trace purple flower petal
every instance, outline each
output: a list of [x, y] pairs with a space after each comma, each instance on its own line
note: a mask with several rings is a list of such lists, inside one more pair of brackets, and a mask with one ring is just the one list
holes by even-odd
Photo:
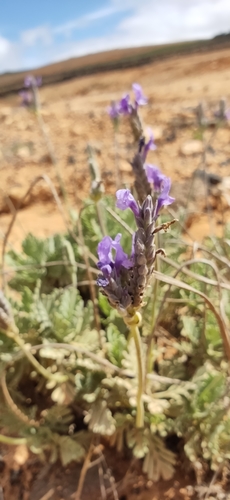
[[113, 261], [112, 252], [112, 247], [113, 241], [111, 237], [107, 236], [102, 239], [102, 240], [98, 245], [97, 251], [98, 253], [99, 261], [98, 266], [100, 269], [102, 265], [106, 265], [111, 263]]
[[117, 203], [116, 201], [116, 207], [122, 210], [129, 208], [131, 209], [136, 217], [140, 216], [139, 215], [140, 210], [138, 204], [131, 193], [129, 189], [121, 189], [116, 192]]
[[125, 268], [129, 269], [133, 264], [132, 260], [128, 258], [126, 253], [124, 251], [120, 243], [121, 238], [121, 234], [119, 233], [115, 238], [113, 242], [113, 247], [115, 250], [116, 251], [115, 264], [116, 269], [119, 270], [121, 266], [125, 267]]
[[122, 114], [126, 115], [131, 113], [132, 109], [132, 108], [129, 102], [130, 98], [129, 94], [126, 94], [121, 100], [119, 104], [119, 113]]
[[164, 178], [162, 185], [162, 190], [157, 202], [156, 214], [158, 215], [159, 211], [162, 207], [163, 206], [167, 206], [171, 204], [175, 201], [175, 198], [169, 196], [169, 193], [171, 185], [171, 179], [167, 177]]
[[133, 91], [135, 95], [135, 102], [136, 106], [139, 106], [146, 105], [148, 101], [148, 99], [144, 96], [142, 88], [139, 84], [135, 83], [133, 83], [132, 86]]
[[148, 181], [153, 184], [154, 188], [156, 191], [160, 191], [163, 182], [166, 177], [159, 169], [159, 168], [153, 165], [149, 164], [145, 164], [145, 169]]
[[128, 269], [133, 266], [133, 260], [128, 258], [127, 254], [124, 251], [120, 243], [121, 238], [121, 234], [118, 234], [113, 241], [109, 236], [104, 237], [98, 245], [98, 252], [99, 260], [97, 266], [102, 271], [102, 276], [99, 276], [97, 283], [101, 286], [105, 286], [109, 283], [109, 279], [114, 269], [119, 276], [119, 274], [121, 267]]

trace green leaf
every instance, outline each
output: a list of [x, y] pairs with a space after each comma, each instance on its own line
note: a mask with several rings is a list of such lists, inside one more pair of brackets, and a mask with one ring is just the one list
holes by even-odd
[[59, 439], [59, 444], [60, 456], [63, 467], [64, 466], [68, 465], [71, 461], [81, 462], [83, 459], [85, 455], [85, 451], [83, 447], [75, 440], [72, 438], [68, 436], [60, 436]]

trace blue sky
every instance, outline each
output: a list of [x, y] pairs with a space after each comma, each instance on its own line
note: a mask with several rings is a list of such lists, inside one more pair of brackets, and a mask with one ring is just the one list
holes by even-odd
[[0, 72], [34, 68], [42, 65], [76, 56], [110, 49], [176, 41], [210, 37], [220, 32], [230, 31], [230, 0], [160, 0], [105, 0], [40, 0], [36, 1], [2, 0], [0, 8]]

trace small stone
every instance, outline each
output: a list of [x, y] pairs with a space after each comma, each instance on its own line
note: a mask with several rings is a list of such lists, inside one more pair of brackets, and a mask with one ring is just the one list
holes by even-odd
[[27, 146], [23, 146], [19, 148], [17, 152], [17, 156], [18, 156], [23, 159], [25, 159], [29, 157], [30, 155], [30, 151], [28, 147]]
[[204, 145], [203, 147], [203, 142], [199, 140], [191, 140], [184, 143], [183, 143], [180, 149], [180, 153], [184, 155], [185, 156], [191, 156], [197, 154], [201, 154], [203, 151]]
[[120, 160], [119, 168], [121, 172], [128, 173], [132, 173], [132, 168], [131, 164], [127, 161]]

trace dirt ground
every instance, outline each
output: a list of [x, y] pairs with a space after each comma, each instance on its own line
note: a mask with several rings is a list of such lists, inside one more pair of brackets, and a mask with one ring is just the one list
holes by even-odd
[[[195, 110], [200, 101], [204, 102], [206, 116], [213, 122], [213, 114], [218, 108], [220, 98], [225, 97], [230, 107], [230, 49], [220, 51], [177, 57], [157, 62], [135, 69], [130, 69], [84, 77], [40, 89], [43, 118], [58, 161], [56, 169], [51, 163], [44, 140], [35, 115], [19, 105], [19, 96], [13, 95], [0, 100], [0, 242], [4, 238], [13, 214], [20, 204], [22, 198], [36, 177], [45, 175], [51, 180], [64, 203], [58, 178], [59, 171], [67, 194], [67, 203], [76, 210], [90, 193], [90, 178], [87, 160], [86, 146], [89, 142], [95, 149], [106, 192], [114, 193], [116, 188], [117, 169], [116, 154], [119, 158], [120, 184], [130, 186], [132, 182], [132, 170], [129, 162], [133, 153], [132, 139], [128, 122], [123, 120], [117, 139], [118, 150], [115, 149], [113, 128], [107, 113], [107, 108], [111, 101], [119, 98], [129, 90], [133, 82], [141, 83], [150, 104], [141, 110], [144, 125], [152, 128], [156, 139], [157, 150], [149, 154], [149, 161], [159, 166], [165, 174], [172, 177], [172, 190], [177, 199], [175, 207], [182, 205], [187, 209], [186, 227], [192, 240], [200, 240], [210, 232], [221, 235], [224, 221], [230, 220], [228, 179], [230, 178], [230, 128], [227, 122], [216, 129], [212, 127], [198, 128]], [[0, 472], [6, 493], [4, 498], [0, 488], [0, 500], [67, 500], [74, 497], [80, 468], [75, 463], [65, 470], [59, 466], [39, 465], [36, 457], [27, 457], [25, 464], [16, 464], [15, 449], [1, 449]], [[23, 238], [30, 231], [42, 237], [66, 230], [65, 223], [48, 184], [43, 178], [36, 184], [19, 211], [8, 242], [8, 248], [19, 249]], [[124, 500], [186, 500], [192, 497], [192, 490], [185, 487], [191, 484], [191, 479], [184, 470], [171, 481], [152, 485], [136, 474], [137, 482], [133, 479], [127, 491], [119, 497]], [[83, 500], [100, 498], [100, 492], [97, 469], [91, 468]], [[211, 196], [207, 196], [207, 187], [199, 176], [192, 179], [194, 171], [205, 167], [207, 174], [218, 174], [221, 182], [212, 187]], [[118, 471], [112, 461], [110, 466], [118, 482], [127, 466], [121, 457]], [[199, 141], [203, 133], [204, 142]]]
[[[131, 461], [120, 454], [115, 456], [113, 450], [107, 450], [104, 455], [105, 459], [102, 467], [103, 475], [99, 474], [98, 465], [89, 468], [85, 478], [81, 496], [81, 500], [99, 500], [104, 497], [108, 500], [116, 500], [119, 496], [119, 500], [188, 500], [195, 495], [194, 482], [194, 473], [178, 470], [172, 480], [166, 482], [161, 480], [157, 483], [149, 482], [141, 473], [141, 465], [137, 463], [130, 466]], [[81, 464], [72, 463], [64, 468], [58, 463], [52, 465], [45, 461], [41, 463], [34, 455], [30, 455], [24, 446], [13, 447], [9, 450], [4, 449], [0, 465], [0, 499], [2, 486], [4, 493], [3, 500], [78, 500], [77, 491], [81, 469]], [[102, 496], [101, 488], [102, 483], [106, 489], [106, 496]]]

